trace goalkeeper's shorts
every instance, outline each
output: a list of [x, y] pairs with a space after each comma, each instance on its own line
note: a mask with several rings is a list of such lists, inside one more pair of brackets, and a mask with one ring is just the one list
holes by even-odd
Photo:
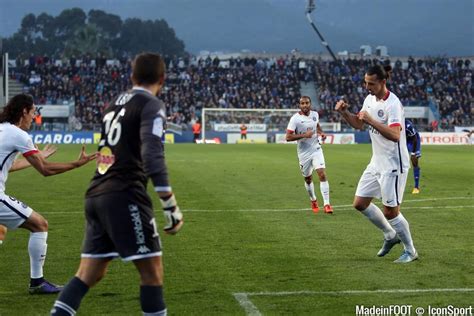
[[161, 256], [161, 243], [157, 228], [151, 201], [146, 192], [137, 189], [125, 191], [114, 192], [87, 198], [85, 206], [86, 224], [86, 230], [81, 257], [86, 258], [107, 258], [120, 257], [125, 261], [130, 261], [157, 256]]

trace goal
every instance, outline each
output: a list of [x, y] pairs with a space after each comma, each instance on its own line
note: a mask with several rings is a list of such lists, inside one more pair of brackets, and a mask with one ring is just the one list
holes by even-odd
[[[239, 133], [241, 124], [246, 124], [248, 133], [286, 133], [286, 128], [291, 117], [299, 110], [295, 109], [247, 109], [225, 108], [203, 108], [201, 114], [202, 138], [206, 138], [206, 133], [212, 131], [234, 133]], [[335, 123], [319, 122], [324, 131], [340, 131], [341, 127], [340, 123]]]

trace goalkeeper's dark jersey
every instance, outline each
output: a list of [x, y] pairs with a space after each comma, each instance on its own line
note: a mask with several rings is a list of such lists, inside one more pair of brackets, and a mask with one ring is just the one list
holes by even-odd
[[163, 191], [172, 191], [169, 187], [167, 169], [165, 163], [163, 142], [161, 138], [163, 134], [166, 117], [164, 104], [146, 90], [139, 88], [135, 88], [122, 94], [105, 110], [102, 120], [102, 126], [96, 172], [86, 193], [86, 198], [107, 193], [136, 188], [141, 189], [146, 189], [147, 179], [151, 178], [156, 190]]

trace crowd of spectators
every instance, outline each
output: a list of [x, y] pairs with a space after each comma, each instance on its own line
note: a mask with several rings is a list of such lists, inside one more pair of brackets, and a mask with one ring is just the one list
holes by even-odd
[[[470, 126], [472, 122], [472, 115], [474, 114], [473, 97], [474, 88], [472, 84], [472, 72], [470, 60], [439, 58], [425, 58], [416, 60], [409, 57], [405, 64], [398, 59], [392, 64], [393, 70], [388, 84], [389, 88], [397, 95], [405, 106], [427, 105], [431, 101], [435, 106], [440, 116], [439, 129], [444, 130], [451, 130], [455, 125], [462, 126]], [[339, 63], [329, 62], [318, 63], [316, 67], [315, 82], [319, 89], [319, 95], [321, 106], [321, 111], [328, 116], [331, 122], [339, 119], [332, 110], [335, 103], [339, 98], [345, 97], [352, 106], [352, 111], [357, 113], [366, 95], [363, 85], [364, 71], [378, 61], [363, 59], [348, 59]]]
[[[170, 119], [173, 123], [189, 127], [200, 118], [202, 107], [251, 109], [260, 108], [289, 109], [296, 108], [301, 82], [314, 82], [319, 98], [314, 103], [323, 121], [337, 122], [341, 119], [332, 109], [339, 98], [343, 97], [350, 103], [353, 113], [359, 110], [367, 93], [363, 85], [365, 69], [380, 61], [368, 59], [346, 59], [339, 62], [310, 59], [303, 60], [294, 55], [280, 57], [258, 58], [232, 58], [224, 60], [192, 57], [182, 58], [166, 58], [167, 70], [166, 85], [160, 97], [167, 106]], [[75, 103], [75, 115], [86, 129], [99, 123], [103, 111], [118, 93], [130, 87], [130, 56], [114, 59], [106, 59], [100, 55], [95, 57], [85, 56], [63, 59], [31, 56], [28, 61], [19, 60], [11, 75], [25, 85], [25, 89], [35, 96], [37, 104], [62, 104], [70, 102]], [[440, 113], [439, 129], [448, 130], [455, 125], [472, 126], [473, 102], [472, 72], [469, 60], [438, 58], [408, 59], [403, 61], [393, 60], [392, 76], [388, 83], [389, 87], [401, 100], [404, 105], [426, 105], [430, 100]]]

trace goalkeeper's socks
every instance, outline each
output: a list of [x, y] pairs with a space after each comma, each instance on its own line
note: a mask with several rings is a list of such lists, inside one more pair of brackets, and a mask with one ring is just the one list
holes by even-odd
[[309, 184], [305, 182], [305, 187], [310, 196], [310, 199], [313, 201], [317, 199], [314, 191], [314, 185], [312, 181], [310, 184]]
[[60, 296], [55, 302], [52, 310], [51, 311], [51, 315], [56, 316], [68, 316], [75, 315], [78, 309], [82, 299], [86, 294], [88, 292], [89, 288], [83, 281], [76, 277], [74, 277], [64, 288], [61, 292]]
[[148, 286], [142, 285], [140, 288], [140, 299], [143, 315], [150, 316], [167, 316], [167, 311], [163, 296], [163, 290], [162, 286]]
[[420, 175], [421, 171], [419, 167], [415, 167], [413, 171], [414, 171], [414, 178], [415, 184], [415, 188], [419, 188], [419, 183]]
[[361, 213], [365, 215], [373, 224], [383, 231], [384, 236], [385, 240], [389, 240], [393, 239], [396, 235], [396, 231], [392, 227], [385, 217], [382, 211], [375, 204], [371, 203], [370, 204], [365, 210], [361, 211]]
[[328, 181], [323, 181], [325, 182], [320, 182], [320, 190], [323, 197], [324, 203], [324, 205], [326, 205], [330, 204], [329, 193], [329, 185]]
[[403, 213], [398, 213], [400, 214], [396, 217], [387, 221], [390, 223], [390, 224], [394, 229], [402, 242], [406, 251], [408, 251], [413, 256], [416, 252], [413, 243], [410, 230], [409, 228], [409, 224], [402, 214]]

